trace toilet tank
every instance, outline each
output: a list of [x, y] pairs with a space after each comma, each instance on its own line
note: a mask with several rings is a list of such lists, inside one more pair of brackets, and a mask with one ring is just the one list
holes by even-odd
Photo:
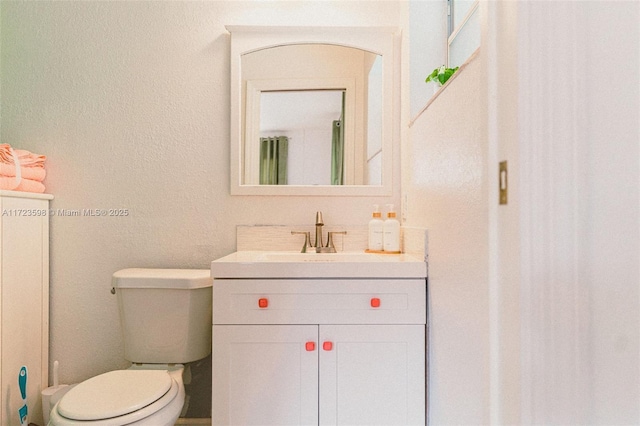
[[121, 324], [124, 337], [125, 359], [135, 363], [185, 363], [205, 358], [211, 351], [212, 299], [212, 281], [209, 270], [183, 269], [150, 269], [133, 268], [117, 271], [113, 276], [113, 285], [117, 294]]

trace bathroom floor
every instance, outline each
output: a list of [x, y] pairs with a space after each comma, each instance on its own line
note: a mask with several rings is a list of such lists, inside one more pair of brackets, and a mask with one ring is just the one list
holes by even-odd
[[211, 418], [198, 418], [194, 419], [188, 418], [179, 418], [175, 425], [178, 426], [210, 426], [211, 424]]

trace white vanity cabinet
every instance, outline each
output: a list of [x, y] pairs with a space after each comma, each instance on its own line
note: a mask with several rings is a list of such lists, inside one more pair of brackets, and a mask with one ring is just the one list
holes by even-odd
[[19, 410], [24, 404], [18, 384], [18, 376], [22, 365], [27, 367], [26, 403], [28, 411], [28, 421], [42, 425], [41, 392], [48, 384], [49, 303], [49, 205], [50, 195], [7, 191], [0, 191], [0, 388], [1, 394], [0, 425], [20, 425]]
[[[212, 425], [425, 425], [425, 365], [426, 277], [299, 277], [265, 278], [215, 277], [222, 270], [212, 263], [213, 288], [213, 380]], [[304, 265], [285, 265], [287, 275]], [[336, 269], [329, 262], [325, 275]]]

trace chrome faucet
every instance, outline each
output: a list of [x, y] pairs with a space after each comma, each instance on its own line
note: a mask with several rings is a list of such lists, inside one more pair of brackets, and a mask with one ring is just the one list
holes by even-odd
[[302, 248], [301, 253], [307, 253], [310, 248], [317, 253], [336, 253], [333, 237], [334, 234], [340, 234], [345, 235], [347, 231], [336, 231], [328, 232], [328, 237], [326, 246], [323, 243], [323, 232], [322, 230], [324, 225], [322, 216], [322, 212], [318, 211], [316, 214], [315, 233], [315, 240], [313, 246], [311, 243], [311, 239], [310, 232], [306, 231], [291, 231], [291, 235], [298, 234], [305, 235], [305, 240]]

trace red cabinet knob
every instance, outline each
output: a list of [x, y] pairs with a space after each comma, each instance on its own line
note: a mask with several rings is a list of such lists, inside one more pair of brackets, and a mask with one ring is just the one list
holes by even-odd
[[314, 351], [315, 349], [315, 342], [311, 341], [307, 342], [306, 341], [305, 347], [306, 351]]
[[370, 303], [371, 307], [376, 308], [380, 307], [381, 305], [381, 300], [378, 298], [371, 298]]
[[258, 301], [258, 306], [261, 308], [267, 308], [268, 306], [268, 299], [266, 298], [260, 298]]
[[328, 341], [324, 341], [326, 342], [323, 342], [323, 350], [327, 351], [331, 351], [333, 346], [332, 342]]

